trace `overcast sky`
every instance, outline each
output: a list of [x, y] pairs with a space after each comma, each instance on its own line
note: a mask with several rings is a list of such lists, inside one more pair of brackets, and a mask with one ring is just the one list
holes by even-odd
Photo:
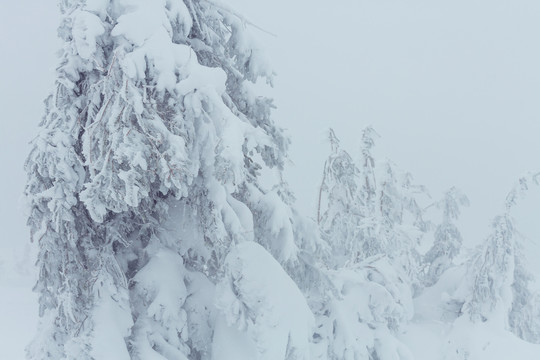
[[[472, 242], [478, 242], [486, 236], [491, 218], [500, 212], [507, 192], [521, 173], [540, 169], [540, 100], [540, 2], [529, 0], [460, 0], [444, 1], [422, 0], [376, 0], [294, 1], [232, 0], [257, 24], [275, 34], [277, 38], [261, 34], [278, 75], [275, 92], [278, 107], [277, 120], [289, 130], [293, 142], [291, 158], [295, 165], [287, 176], [299, 199], [299, 205], [314, 214], [316, 189], [320, 182], [320, 173], [329, 148], [325, 140], [325, 129], [333, 127], [351, 153], [358, 152], [358, 138], [361, 128], [371, 124], [381, 136], [378, 142], [379, 154], [392, 160], [429, 188], [434, 198], [453, 185], [462, 189], [471, 200], [471, 206], [463, 215], [464, 235]], [[538, 219], [538, 206], [527, 215]]]
[[[498, 213], [507, 191], [521, 172], [539, 170], [540, 95], [540, 2], [536, 0], [459, 0], [445, 1], [423, 0], [327, 0], [229, 0], [230, 5], [276, 37], [255, 31], [278, 75], [273, 93], [278, 107], [274, 117], [287, 130], [293, 142], [287, 178], [297, 196], [299, 208], [311, 215], [315, 215], [315, 201], [323, 164], [329, 148], [325, 138], [326, 130], [331, 126], [351, 153], [358, 151], [358, 138], [362, 128], [371, 124], [381, 136], [378, 142], [378, 154], [390, 158], [431, 190], [433, 197], [438, 197], [443, 190], [455, 184], [470, 197], [471, 206], [463, 215], [463, 232], [468, 240], [476, 242], [487, 234], [489, 219]], [[3, 118], [0, 122], [0, 160], [2, 164], [0, 216], [3, 248], [28, 241], [23, 217], [16, 206], [25, 181], [22, 168], [28, 149], [26, 142], [32, 138], [43, 110], [42, 101], [54, 79], [57, 16], [54, 1], [28, 0], [24, 2], [4, 0], [0, 2], [0, 106]], [[540, 207], [528, 203], [532, 210], [524, 212], [530, 224], [534, 223]]]

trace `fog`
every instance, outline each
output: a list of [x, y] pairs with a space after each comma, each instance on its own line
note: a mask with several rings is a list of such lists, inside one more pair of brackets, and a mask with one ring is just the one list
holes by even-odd
[[[381, 136], [377, 143], [377, 153], [392, 160], [429, 188], [434, 199], [453, 184], [468, 195], [472, 205], [462, 216], [463, 235], [470, 244], [478, 243], [487, 233], [490, 219], [501, 211], [505, 195], [520, 174], [540, 169], [538, 158], [540, 125], [540, 46], [537, 38], [540, 33], [540, 2], [527, 0], [502, 1], [498, 0], [454, 1], [400, 0], [364, 1], [338, 0], [330, 2], [298, 0], [294, 1], [230, 0], [228, 4], [267, 32], [251, 27], [277, 73], [272, 95], [276, 101], [275, 120], [289, 132], [292, 142], [286, 178], [297, 196], [299, 209], [311, 216], [315, 216], [315, 202], [324, 160], [329, 150], [325, 134], [329, 127], [334, 128], [346, 148], [353, 154], [358, 151], [358, 137], [362, 128], [371, 124]], [[3, 119], [0, 123], [0, 160], [2, 164], [0, 221], [3, 230], [0, 242], [4, 259], [10, 259], [13, 251], [29, 241], [19, 200], [25, 180], [22, 168], [29, 141], [34, 135], [43, 110], [42, 101], [53, 84], [55, 63], [57, 10], [51, 2], [32, 0], [26, 2], [4, 1], [0, 4], [0, 43], [2, 48], [0, 94]], [[531, 242], [540, 233], [535, 224], [539, 206], [530, 200], [523, 211]]]

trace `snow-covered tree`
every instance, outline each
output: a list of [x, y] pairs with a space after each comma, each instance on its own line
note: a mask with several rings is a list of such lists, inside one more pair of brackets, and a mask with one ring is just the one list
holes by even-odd
[[429, 228], [429, 223], [423, 219], [424, 211], [420, 203], [422, 198], [430, 198], [424, 186], [415, 184], [410, 173], [402, 172], [391, 161], [387, 161], [381, 165], [382, 171], [380, 175], [377, 210], [379, 219], [378, 239], [385, 253], [404, 271], [416, 292], [420, 286], [419, 272], [420, 262], [420, 255], [417, 249], [425, 233]]
[[[336, 266], [341, 266], [348, 262], [354, 261], [362, 256], [361, 251], [360, 225], [363, 217], [359, 195], [359, 171], [352, 158], [345, 150], [341, 149], [339, 141], [332, 129], [329, 129], [329, 139], [331, 147], [331, 153], [324, 164], [323, 179], [319, 193], [318, 216], [319, 225], [323, 239], [329, 244], [332, 249], [331, 258], [327, 260]], [[321, 215], [321, 206], [326, 206], [325, 210]]]
[[360, 176], [359, 193], [362, 220], [362, 224], [359, 228], [359, 238], [361, 242], [361, 250], [360, 259], [364, 259], [371, 256], [383, 253], [387, 250], [378, 235], [380, 220], [380, 209], [377, 208], [377, 177], [375, 169], [376, 162], [371, 150], [375, 147], [375, 139], [378, 135], [372, 127], [368, 126], [362, 131], [360, 143], [361, 149], [361, 153], [359, 161]]
[[[519, 237], [521, 241], [517, 242], [515, 251], [516, 251], [514, 275], [514, 280], [512, 286], [512, 290], [513, 296], [511, 309], [508, 315], [508, 325], [511, 331], [522, 339], [534, 343], [540, 344], [540, 322], [539, 318], [540, 298], [538, 293], [533, 293], [530, 288], [530, 283], [535, 279], [527, 263], [527, 258], [523, 251], [523, 240]], [[506, 204], [507, 211], [511, 211], [519, 202], [520, 198], [526, 197], [532, 185], [539, 185], [539, 173], [530, 173], [519, 178], [517, 182], [506, 198]]]
[[361, 155], [358, 166], [347, 152], [340, 147], [339, 141], [333, 131], [329, 132], [332, 151], [325, 164], [322, 184], [319, 195], [319, 215], [321, 232], [322, 236], [333, 249], [332, 263], [339, 267], [348, 262], [358, 262], [375, 255], [384, 254], [395, 260], [411, 275], [416, 272], [419, 259], [416, 247], [429, 225], [423, 219], [423, 209], [419, 204], [419, 199], [427, 194], [426, 189], [413, 183], [411, 174], [400, 171], [389, 161], [377, 162], [372, 153], [376, 132], [369, 126], [362, 133]]
[[[289, 141], [271, 119], [272, 100], [254, 95], [252, 84], [262, 77], [271, 83], [272, 72], [249, 36], [244, 19], [226, 6], [203, 0], [172, 1], [108, 0], [68, 0], [59, 2], [63, 17], [59, 31], [64, 43], [54, 91], [47, 101], [46, 114], [26, 164], [29, 179], [26, 192], [31, 205], [29, 220], [33, 239], [39, 243], [40, 276], [35, 290], [40, 294], [40, 322], [38, 334], [27, 351], [31, 359], [211, 359], [220, 359], [221, 354], [212, 354], [211, 342], [214, 326], [215, 283], [225, 274], [224, 265], [228, 253], [242, 242], [255, 240], [264, 246], [285, 268], [301, 271], [299, 255], [316, 248], [312, 238], [299, 236], [303, 222], [289, 204], [280, 175]], [[286, 348], [287, 358], [305, 358], [305, 347]], [[259, 181], [262, 172], [275, 179], [276, 187], [266, 188]], [[229, 319], [236, 310], [222, 305], [218, 310]], [[300, 337], [312, 335], [296, 331], [295, 339], [302, 344]], [[238, 322], [230, 319], [225, 326], [238, 327]], [[256, 316], [266, 316], [264, 306]], [[281, 343], [264, 346], [287, 346]]]
[[319, 198], [319, 207], [323, 209], [319, 224], [322, 238], [327, 241], [332, 250], [330, 259], [326, 260], [332, 269], [325, 273], [325, 279], [311, 304], [314, 310], [318, 327], [314, 337], [316, 358], [325, 359], [405, 359], [412, 358], [406, 347], [397, 340], [397, 335], [412, 316], [412, 295], [419, 282], [416, 278], [420, 259], [416, 247], [428, 225], [422, 218], [423, 212], [417, 198], [425, 194], [425, 189], [414, 184], [410, 174], [399, 172], [391, 162], [377, 163], [372, 153], [376, 133], [369, 127], [362, 132], [362, 151], [358, 165], [340, 145], [335, 133], [330, 130], [331, 153], [325, 164]]
[[[372, 153], [375, 143], [375, 138], [379, 136], [372, 127], [368, 127], [363, 130], [361, 140], [361, 155], [358, 166], [360, 175], [359, 194], [362, 220], [359, 237], [362, 244], [362, 258], [380, 254], [385, 254], [394, 259], [401, 257], [405, 261], [404, 265], [413, 261], [410, 257], [414, 255], [414, 248], [418, 245], [419, 239], [427, 229], [428, 225], [422, 218], [423, 212], [422, 208], [418, 203], [421, 197], [427, 196], [427, 190], [422, 186], [415, 184], [410, 173], [401, 171], [390, 161], [377, 161]], [[406, 269], [408, 273], [411, 269]]]
[[442, 210], [442, 221], [437, 227], [435, 231], [433, 245], [424, 257], [424, 263], [427, 268], [425, 276], [425, 284], [429, 286], [433, 285], [440, 277], [442, 273], [450, 267], [454, 258], [459, 254], [463, 241], [461, 234], [454, 221], [458, 219], [461, 211], [460, 206], [469, 206], [468, 198], [456, 188], [452, 187], [445, 193], [444, 198], [436, 203], [436, 207]]
[[529, 342], [540, 344], [540, 295], [538, 292], [532, 294], [528, 291], [517, 292], [515, 289], [513, 306], [509, 318], [509, 326], [513, 333], [522, 339]]
[[492, 232], [472, 260], [470, 272], [472, 276], [471, 295], [464, 305], [464, 310], [473, 321], [485, 321], [495, 316], [501, 317], [504, 324], [512, 303], [512, 291], [511, 287], [514, 281], [514, 277], [516, 250], [516, 242], [513, 222], [508, 213], [494, 218], [492, 225]]
[[441, 317], [435, 320], [452, 321], [452, 326], [445, 339], [442, 351], [443, 359], [471, 359], [482, 358], [487, 355], [486, 349], [492, 346], [494, 339], [510, 339], [508, 343], [504, 340], [504, 347], [513, 342], [512, 353], [526, 344], [512, 336], [502, 335], [509, 330], [522, 339], [531, 342], [538, 342], [539, 327], [538, 322], [538, 296], [531, 292], [529, 287], [532, 277], [528, 270], [522, 248], [523, 238], [516, 227], [516, 222], [512, 215], [512, 211], [520, 198], [525, 195], [535, 177], [521, 177], [506, 199], [504, 211], [493, 219], [490, 233], [484, 242], [472, 252], [472, 256], [465, 264], [448, 269], [441, 277], [438, 283], [426, 291], [427, 296], [423, 301], [434, 300], [433, 295], [438, 294], [443, 303], [435, 306], [431, 311]]
[[406, 346], [398, 340], [398, 335], [404, 328], [413, 315], [412, 291], [406, 274], [393, 264], [392, 260], [382, 254], [368, 258], [361, 262], [327, 272], [328, 282], [323, 288], [324, 292], [319, 298], [319, 304], [313, 304], [316, 315], [317, 329], [314, 335], [313, 358], [334, 360], [343, 359], [375, 359], [386, 360], [399, 359], [404, 360], [413, 359]]
[[219, 296], [217, 306], [223, 312], [218, 316], [214, 337], [214, 359], [233, 360], [246, 360], [259, 359], [270, 360], [279, 359], [310, 360], [310, 342], [314, 324], [314, 318], [303, 294], [275, 259], [257, 243], [245, 242], [230, 252], [225, 263], [225, 278], [218, 284], [217, 291]]
[[530, 315], [537, 311], [538, 306], [536, 302], [538, 298], [530, 291], [529, 284], [533, 278], [531, 274], [527, 269], [523, 252], [523, 238], [516, 229], [514, 220], [511, 214], [513, 208], [526, 193], [530, 185], [537, 182], [536, 175], [521, 177], [506, 198], [505, 207], [505, 213], [495, 218], [492, 225], [492, 233], [478, 250], [469, 265], [470, 293], [463, 306], [463, 310], [474, 321], [494, 321], [500, 326], [508, 329], [525, 340], [533, 342], [539, 342], [540, 324], [537, 318]]

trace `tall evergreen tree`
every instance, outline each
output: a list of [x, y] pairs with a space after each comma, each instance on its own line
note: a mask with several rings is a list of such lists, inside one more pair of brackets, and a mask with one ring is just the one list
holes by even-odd
[[[220, 354], [212, 355], [211, 340], [214, 329], [214, 296], [228, 296], [224, 291], [216, 293], [214, 284], [225, 275], [224, 260], [237, 243], [254, 240], [262, 244], [285, 268], [298, 270], [299, 253], [315, 246], [308, 237], [295, 244], [302, 222], [289, 205], [285, 187], [279, 185], [288, 141], [270, 117], [272, 100], [252, 94], [251, 84], [261, 77], [271, 83], [272, 73], [246, 31], [244, 20], [228, 8], [206, 0], [162, 1], [121, 0], [62, 0], [59, 7], [63, 15], [59, 33], [64, 43], [54, 91], [47, 100], [46, 114], [26, 164], [31, 212], [28, 221], [40, 249], [38, 260], [40, 275], [35, 289], [40, 295], [40, 322], [38, 334], [27, 352], [31, 359], [211, 359], [219, 359]], [[289, 358], [306, 358], [305, 347], [298, 342], [280, 343]], [[259, 181], [263, 169], [277, 179], [275, 188], [265, 188]], [[311, 335], [295, 331], [294, 339]], [[235, 311], [221, 306], [219, 312]]]

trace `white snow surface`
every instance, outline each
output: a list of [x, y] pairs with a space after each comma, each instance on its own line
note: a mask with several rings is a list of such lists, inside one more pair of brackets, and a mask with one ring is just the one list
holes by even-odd
[[76, 14], [74, 14], [74, 21], [72, 34], [79, 54], [82, 58], [87, 60], [91, 59], [96, 50], [96, 38], [104, 33], [105, 30], [98, 16], [87, 11], [80, 10], [76, 10]]
[[500, 321], [501, 314], [496, 314], [494, 321], [478, 322], [472, 322], [466, 314], [459, 317], [457, 313], [453, 312], [457, 308], [446, 305], [454, 297], [459, 297], [465, 275], [465, 267], [456, 267], [447, 271], [435, 285], [427, 289], [422, 295], [415, 299], [415, 316], [399, 339], [409, 346], [415, 360], [501, 360], [512, 359], [529, 360], [540, 359], [540, 345], [529, 343], [518, 338], [501, 326]]
[[92, 354], [96, 359], [125, 360], [129, 360], [130, 357], [126, 347], [117, 345], [124, 343], [124, 337], [129, 336], [130, 330], [133, 323], [130, 310], [127, 292], [121, 293], [122, 298], [115, 298], [112, 294], [116, 293], [115, 289], [111, 289], [115, 286], [111, 278], [111, 280], [102, 284], [98, 290], [101, 300], [94, 312], [94, 327], [92, 347]]
[[253, 242], [245, 242], [236, 246], [226, 258], [226, 277], [217, 287], [217, 306], [220, 311], [219, 318], [214, 335], [213, 360], [270, 360], [283, 359], [294, 354], [293, 359], [309, 359], [309, 340], [312, 334], [314, 323], [313, 315], [303, 295], [293, 281], [285, 272], [276, 260], [261, 246]]

